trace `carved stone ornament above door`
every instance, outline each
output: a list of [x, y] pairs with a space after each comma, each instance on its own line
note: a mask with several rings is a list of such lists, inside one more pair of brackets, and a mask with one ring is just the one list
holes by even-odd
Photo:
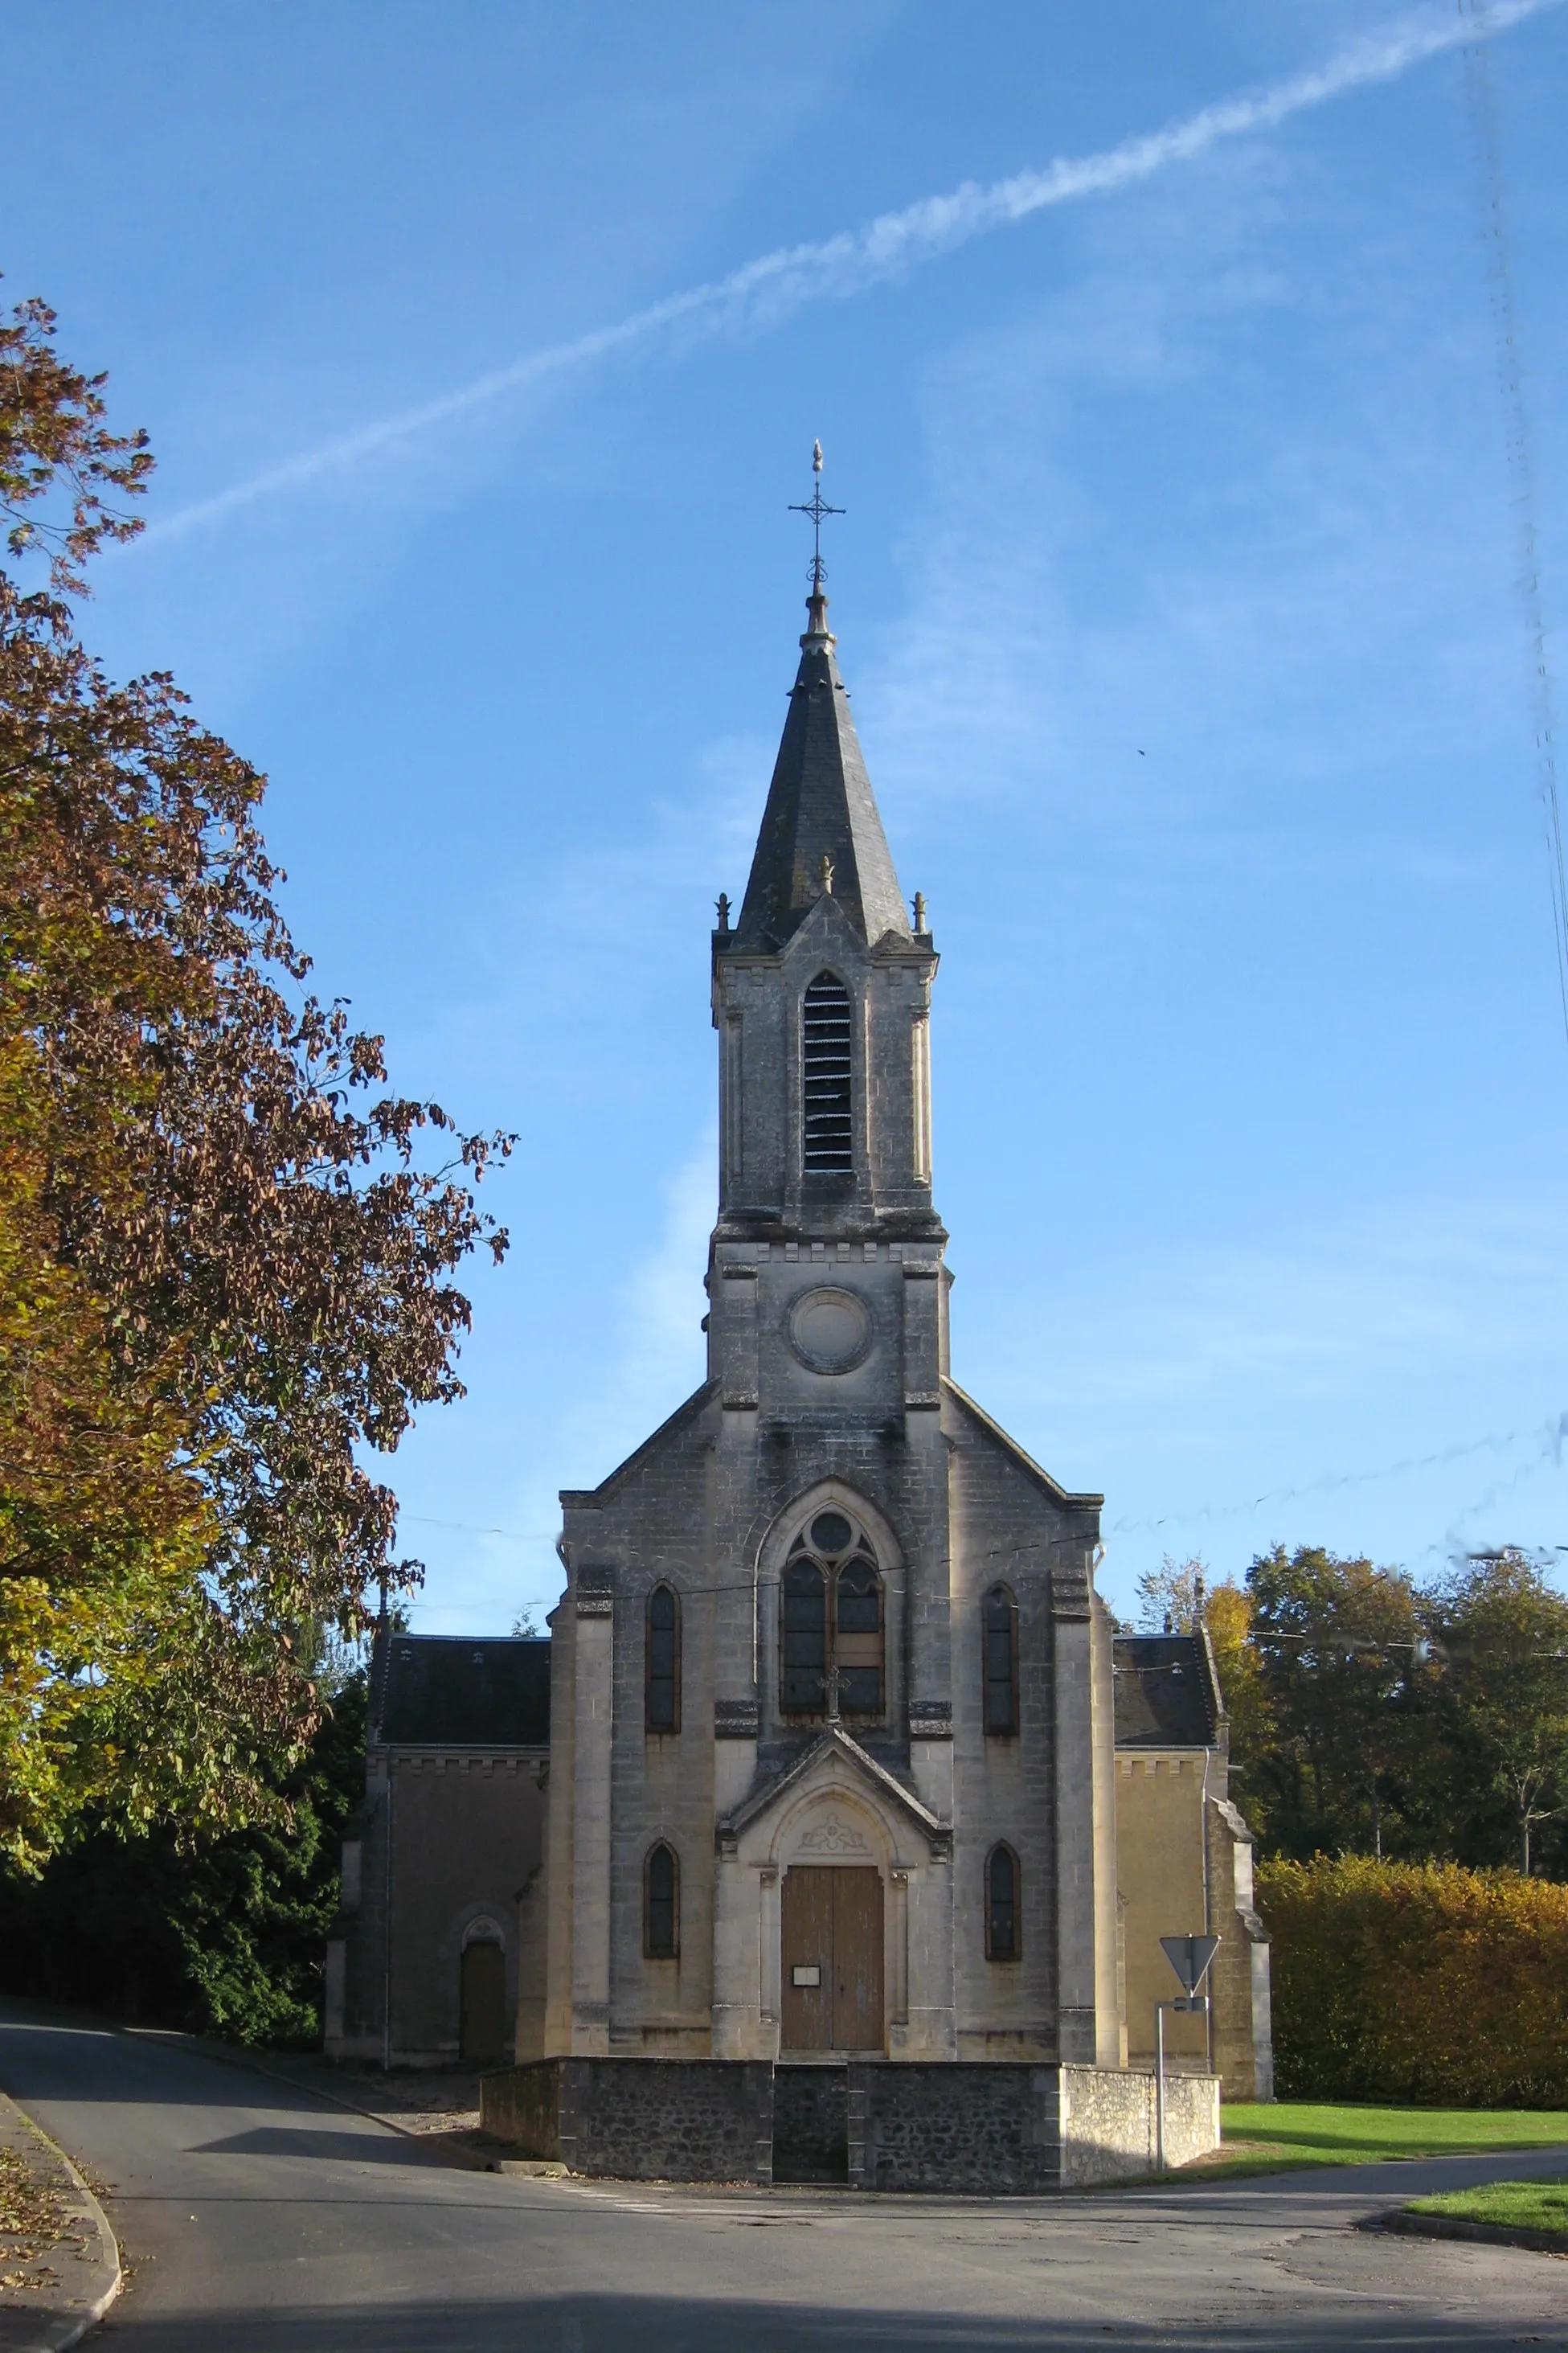
[[804, 1834], [800, 1841], [800, 1852], [816, 1854], [869, 1853], [869, 1843], [858, 1827], [835, 1817], [830, 1817]]

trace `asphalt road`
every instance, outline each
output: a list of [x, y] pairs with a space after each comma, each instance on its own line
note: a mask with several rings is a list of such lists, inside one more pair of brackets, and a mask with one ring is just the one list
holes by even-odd
[[889, 2199], [817, 2191], [722, 2192], [522, 2179], [453, 2169], [415, 2142], [293, 2088], [171, 2044], [0, 2003], [0, 2082], [110, 2192], [105, 2203], [132, 2269], [132, 2284], [102, 2329], [104, 2353], [991, 2353], [1117, 2346], [1242, 2348], [1568, 2346], [1568, 2260], [1505, 2250], [1387, 2238], [1352, 2229], [1356, 2219], [1426, 2188], [1568, 2168], [1568, 2150], [1297, 2174], [1257, 2180], [1034, 2200]]

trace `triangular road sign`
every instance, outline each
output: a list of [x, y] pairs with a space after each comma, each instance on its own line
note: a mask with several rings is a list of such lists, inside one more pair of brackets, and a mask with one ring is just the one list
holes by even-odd
[[1190, 1997], [1194, 1993], [1205, 1976], [1219, 1947], [1220, 1938], [1213, 1935], [1161, 1936], [1160, 1943], [1185, 1993]]

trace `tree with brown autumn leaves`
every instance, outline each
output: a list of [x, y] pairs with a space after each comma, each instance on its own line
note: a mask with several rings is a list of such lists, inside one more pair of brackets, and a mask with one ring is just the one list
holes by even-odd
[[81, 1816], [214, 1827], [264, 1807], [319, 1719], [310, 1664], [322, 1628], [356, 1639], [380, 1580], [395, 1592], [417, 1579], [416, 1565], [395, 1560], [395, 1498], [362, 1467], [363, 1450], [394, 1450], [418, 1405], [460, 1395], [454, 1357], [470, 1310], [452, 1274], [476, 1243], [502, 1254], [507, 1238], [478, 1209], [472, 1188], [510, 1139], [460, 1134], [439, 1107], [390, 1092], [381, 1044], [306, 988], [309, 962], [288, 934], [257, 818], [265, 779], [196, 721], [167, 675], [114, 685], [81, 645], [75, 617], [93, 554], [142, 527], [125, 510], [153, 469], [144, 437], [110, 430], [101, 386], [57, 355], [52, 313], [33, 301], [0, 321], [0, 491], [8, 560], [0, 572], [0, 1852], [28, 1868]]

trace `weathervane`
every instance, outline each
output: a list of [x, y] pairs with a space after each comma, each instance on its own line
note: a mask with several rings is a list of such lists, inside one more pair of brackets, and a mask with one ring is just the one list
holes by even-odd
[[823, 451], [818, 440], [814, 442], [813, 471], [814, 475], [814, 494], [810, 503], [792, 502], [789, 511], [802, 512], [812, 520], [814, 527], [814, 553], [811, 579], [814, 596], [821, 593], [826, 573], [820, 548], [821, 522], [825, 516], [844, 513], [846, 510], [828, 504], [822, 497], [821, 479], [823, 467]]

